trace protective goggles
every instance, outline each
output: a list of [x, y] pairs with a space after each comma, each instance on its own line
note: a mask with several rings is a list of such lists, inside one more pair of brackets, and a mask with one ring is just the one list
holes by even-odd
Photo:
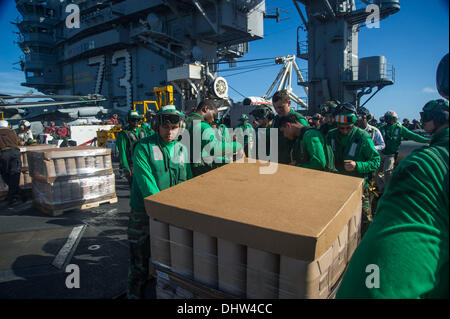
[[174, 125], [179, 124], [182, 119], [182, 117], [178, 115], [172, 114], [160, 114], [159, 117], [160, 123], [163, 124], [168, 123]]

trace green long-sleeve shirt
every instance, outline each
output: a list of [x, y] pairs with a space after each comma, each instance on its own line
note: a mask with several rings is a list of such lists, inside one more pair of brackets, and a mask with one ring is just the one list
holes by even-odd
[[421, 143], [428, 143], [429, 139], [423, 137], [409, 130], [405, 127], [398, 123], [391, 125], [385, 125], [380, 128], [380, 132], [381, 132], [386, 145], [382, 152], [385, 155], [390, 155], [394, 154], [398, 151], [401, 144], [402, 139], [408, 140], [412, 140]]
[[[434, 135], [429, 146], [415, 150], [406, 158], [396, 168], [384, 194], [380, 200], [374, 220], [354, 254], [344, 276], [342, 284], [337, 294], [337, 298], [449, 298], [449, 292], [449, 129], [445, 128]], [[376, 273], [374, 271], [366, 272], [367, 265], [377, 265], [379, 270], [379, 288], [368, 288], [365, 284], [367, 277]], [[368, 280], [374, 282], [373, 277]]]
[[[237, 142], [227, 142], [226, 139], [221, 140], [216, 137], [214, 130], [201, 116], [201, 121], [198, 117], [193, 120], [191, 125], [188, 126], [191, 142], [191, 146], [190, 148], [192, 164], [194, 166], [202, 166], [210, 164], [213, 162], [218, 165], [231, 162], [232, 160], [232, 155], [242, 149], [242, 145]], [[199, 147], [197, 150], [194, 143], [197, 143]]]
[[[332, 148], [334, 156], [335, 166], [339, 173], [364, 178], [365, 180], [365, 188], [368, 186], [367, 181], [369, 174], [377, 170], [380, 164], [380, 156], [375, 147], [369, 134], [358, 127], [354, 126], [353, 128], [347, 136], [343, 136], [337, 128], [330, 131], [327, 136], [327, 142]], [[356, 162], [356, 169], [351, 172], [344, 169], [344, 160], [352, 160]]]
[[[293, 145], [293, 141], [288, 140], [279, 130], [278, 132], [278, 162], [284, 164], [289, 164], [290, 160], [290, 151]], [[308, 126], [309, 125], [305, 117], [291, 108], [288, 114], [293, 114], [297, 117], [298, 122], [304, 126]], [[281, 117], [278, 115], [276, 115], [272, 123], [272, 128], [275, 128], [279, 129], [279, 124]]]
[[227, 126], [223, 124], [220, 124], [218, 128], [217, 127], [218, 134], [220, 138], [219, 139], [227, 143], [231, 143], [232, 142], [231, 138], [230, 133]]
[[150, 136], [156, 133], [155, 132], [151, 127], [151, 124], [149, 122], [145, 122], [143, 123], [142, 123], [141, 127], [145, 132], [146, 136]]
[[318, 130], [314, 129], [308, 129], [300, 136], [296, 139], [293, 147], [291, 151], [291, 160], [296, 162], [295, 166], [306, 168], [316, 169], [320, 170], [324, 170], [326, 165], [326, 158], [324, 150], [324, 146], [325, 142], [322, 134]]
[[192, 174], [187, 154], [186, 147], [176, 140], [170, 143], [165, 143], [157, 133], [141, 140], [135, 147], [134, 156], [134, 173], [133, 182], [130, 200], [130, 205], [135, 212], [144, 212], [144, 198], [192, 178]]
[[[255, 131], [253, 127], [248, 123], [242, 123], [235, 127], [234, 132], [237, 139], [239, 140], [239, 135], [242, 134], [243, 136], [243, 141], [244, 143], [248, 143], [249, 137], [253, 139], [255, 136]], [[242, 130], [242, 132], [239, 131]]]
[[120, 167], [126, 171], [130, 171], [132, 167], [133, 158], [132, 156], [134, 147], [138, 140], [147, 136], [147, 132], [141, 127], [137, 127], [136, 129], [131, 129], [127, 128], [120, 132], [116, 140], [116, 147], [119, 152], [119, 157]]

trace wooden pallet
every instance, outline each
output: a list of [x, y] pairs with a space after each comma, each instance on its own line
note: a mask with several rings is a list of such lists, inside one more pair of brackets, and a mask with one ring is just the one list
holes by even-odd
[[[159, 288], [159, 297], [165, 299], [238, 299], [240, 298], [204, 285], [196, 281], [187, 278], [174, 272], [167, 268], [154, 263], [152, 263], [149, 270], [149, 274], [158, 280], [157, 290]], [[327, 299], [335, 299], [337, 292], [340, 287], [346, 268], [343, 273], [331, 289]], [[182, 293], [178, 293], [178, 288], [181, 288]]]
[[54, 205], [49, 205], [43, 204], [33, 200], [33, 204], [35, 208], [37, 208], [41, 212], [48, 215], [53, 216], [57, 216], [61, 215], [65, 212], [75, 210], [86, 210], [98, 207], [103, 204], [114, 204], [118, 202], [116, 195], [112, 196], [114, 197], [108, 196], [107, 198], [91, 200], [87, 201], [71, 203], [66, 204]]

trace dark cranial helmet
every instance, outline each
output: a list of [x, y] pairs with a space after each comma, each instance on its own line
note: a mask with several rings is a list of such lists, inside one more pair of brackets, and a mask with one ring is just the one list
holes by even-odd
[[437, 70], [436, 77], [436, 84], [439, 94], [443, 97], [448, 100], [449, 98], [449, 54], [446, 54], [441, 60]]
[[423, 108], [423, 112], [420, 112], [421, 119], [423, 123], [428, 122], [432, 120], [435, 122], [435, 126], [440, 126], [446, 123], [448, 123], [449, 119], [449, 102], [442, 99], [437, 99], [439, 100], [434, 100], [427, 102]]

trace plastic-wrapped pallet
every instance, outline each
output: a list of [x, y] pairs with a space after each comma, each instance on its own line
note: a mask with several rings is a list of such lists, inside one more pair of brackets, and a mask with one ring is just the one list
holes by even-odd
[[[165, 232], [163, 241], [167, 247], [177, 245], [183, 248], [183, 259], [177, 264], [190, 265], [193, 259], [194, 276], [187, 276], [171, 265], [165, 269], [154, 263], [152, 268], [164, 274], [161, 278], [177, 286], [185, 287], [202, 297], [247, 298], [267, 299], [272, 298], [320, 298], [331, 298], [358, 242], [362, 197], [363, 179], [279, 164], [276, 173], [271, 175], [260, 174], [260, 164], [232, 163], [144, 199], [148, 216], [172, 227], [184, 228], [187, 236], [183, 238], [175, 234]], [[158, 249], [151, 252], [153, 260], [161, 259], [160, 254], [164, 254], [166, 259], [173, 259], [172, 249], [163, 253], [161, 244]], [[331, 185], [340, 185], [331, 192], [323, 193]], [[197, 198], [207, 188], [209, 196]], [[267, 196], [267, 189], [274, 189], [274, 196]], [[159, 236], [151, 233], [151, 240]]]
[[72, 147], [30, 151], [27, 152], [30, 170], [33, 181], [32, 185], [34, 202], [35, 206], [43, 212], [57, 215], [67, 210], [91, 208], [105, 202], [113, 203], [117, 201], [115, 190], [115, 177], [113, 172], [109, 149], [85, 146], [87, 147]]
[[114, 174], [107, 174], [109, 175], [88, 177], [63, 181], [58, 181], [50, 183], [36, 179], [33, 180], [33, 195], [36, 202], [41, 204], [54, 206], [64, 204], [69, 205], [72, 203], [77, 203], [83, 201], [87, 201], [105, 198], [115, 196], [115, 178]]
[[30, 172], [33, 178], [44, 180], [48, 182], [53, 182], [58, 179], [70, 177], [95, 176], [104, 175], [112, 172], [111, 149], [86, 146], [80, 146], [78, 147], [71, 147], [28, 151], [27, 155], [29, 163]]

